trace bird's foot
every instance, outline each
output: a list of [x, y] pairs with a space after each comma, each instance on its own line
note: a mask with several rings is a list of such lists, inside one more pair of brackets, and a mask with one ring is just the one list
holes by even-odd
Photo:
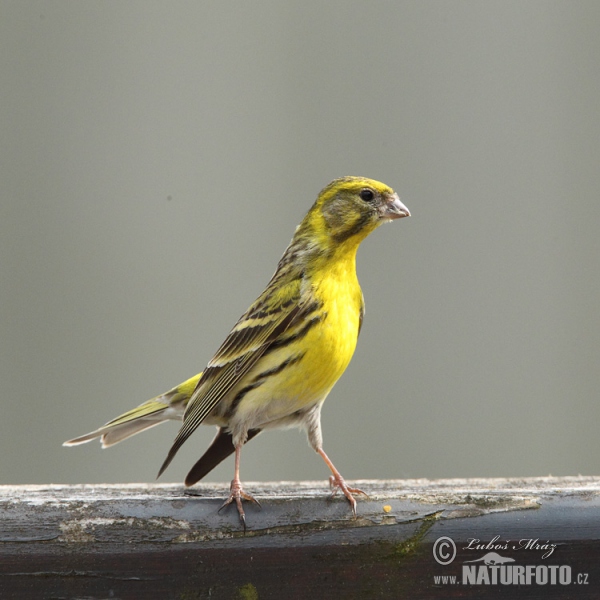
[[235, 479], [231, 481], [230, 490], [230, 494], [226, 501], [220, 506], [219, 511], [221, 510], [235, 501], [239, 515], [239, 517], [245, 532], [246, 528], [245, 513], [243, 509], [242, 500], [250, 501], [256, 504], [260, 507], [260, 503], [250, 494], [244, 491], [241, 483], [239, 479]]
[[350, 503], [353, 515], [355, 518], [357, 515], [356, 510], [357, 502], [353, 495], [354, 494], [361, 494], [367, 497], [367, 494], [362, 490], [358, 488], [349, 487], [341, 475], [335, 476], [333, 475], [329, 477], [330, 487], [332, 490], [332, 497], [335, 496], [340, 489]]

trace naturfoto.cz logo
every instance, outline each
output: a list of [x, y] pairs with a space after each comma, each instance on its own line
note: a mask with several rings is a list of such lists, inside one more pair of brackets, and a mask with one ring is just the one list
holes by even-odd
[[[487, 543], [475, 538], [469, 539], [467, 545], [460, 550], [488, 551], [481, 557], [463, 561], [460, 576], [455, 574], [434, 575], [434, 585], [557, 585], [588, 584], [588, 573], [573, 573], [570, 565], [524, 564], [517, 564], [514, 558], [501, 554], [501, 552], [525, 550], [542, 552], [539, 560], [543, 561], [552, 555], [558, 545], [548, 541], [544, 542], [537, 539], [523, 539], [513, 542], [509, 540], [501, 541], [499, 535]], [[433, 547], [433, 556], [437, 563], [443, 566], [449, 565], [456, 559], [457, 551], [455, 542], [449, 536], [442, 536], [435, 541]]]

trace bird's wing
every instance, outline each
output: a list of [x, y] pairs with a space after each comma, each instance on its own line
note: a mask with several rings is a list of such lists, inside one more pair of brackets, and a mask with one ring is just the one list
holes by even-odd
[[271, 344], [277, 341], [291, 325], [304, 317], [306, 313], [314, 311], [314, 306], [301, 302], [300, 281], [295, 279], [283, 287], [274, 285], [277, 281], [272, 281], [265, 291], [240, 319], [209, 363], [187, 406], [182, 426], [159, 472], [159, 477], [168, 466], [179, 449], [192, 433], [206, 418], [216, 406], [242, 379], [255, 364]]

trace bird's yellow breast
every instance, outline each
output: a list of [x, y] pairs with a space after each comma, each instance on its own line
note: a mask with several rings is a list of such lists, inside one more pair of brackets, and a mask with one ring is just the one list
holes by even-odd
[[[353, 261], [349, 264], [331, 265], [310, 279], [310, 296], [320, 307], [316, 314], [310, 315], [315, 324], [298, 323], [290, 335], [302, 331], [303, 327], [310, 327], [305, 335], [298, 335], [298, 339], [262, 357], [250, 373], [246, 381], [261, 381], [260, 385], [246, 394], [235, 411], [234, 422], [250, 423], [250, 427], [262, 427], [323, 401], [350, 362], [356, 346], [363, 306], [362, 294], [357, 280]], [[259, 374], [274, 373], [265, 378]], [[285, 363], [289, 363], [284, 369], [280, 367]]]
[[350, 362], [356, 347], [363, 304], [362, 293], [356, 277], [354, 266], [343, 263], [329, 269], [315, 281], [314, 295], [322, 304], [323, 319], [319, 326], [310, 331], [307, 337], [307, 353], [305, 357], [308, 377], [314, 387], [329, 391], [342, 374]]

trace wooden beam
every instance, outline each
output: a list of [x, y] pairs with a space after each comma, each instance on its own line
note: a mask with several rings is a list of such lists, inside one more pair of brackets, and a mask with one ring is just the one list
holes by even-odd
[[[226, 485], [199, 484], [187, 493], [180, 485], [76, 485], [0, 486], [0, 599], [128, 599], [161, 600], [299, 598], [498, 598], [600, 598], [600, 477], [543, 478], [511, 479], [353, 481], [368, 494], [368, 499], [359, 498], [357, 519], [353, 519], [344, 497], [329, 498], [323, 482], [246, 483], [246, 488], [261, 502], [262, 509], [247, 503], [248, 530], [244, 534], [234, 507], [217, 511], [226, 494]], [[489, 564], [492, 551], [504, 565]], [[507, 584], [508, 574], [517, 580]]]

